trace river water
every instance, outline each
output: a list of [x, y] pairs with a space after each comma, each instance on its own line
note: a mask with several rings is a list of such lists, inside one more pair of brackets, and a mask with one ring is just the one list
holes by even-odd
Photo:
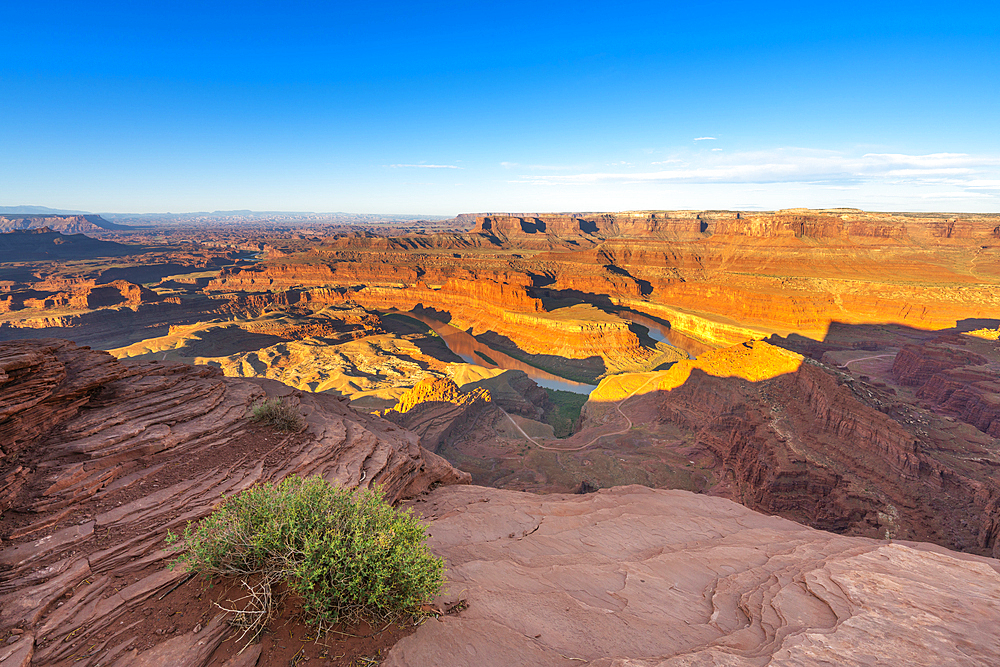
[[[544, 371], [489, 347], [475, 339], [471, 334], [448, 324], [411, 311], [397, 313], [424, 323], [443, 339], [449, 349], [467, 362], [488, 368], [501, 368], [507, 370], [522, 370], [541, 387], [589, 395], [597, 386], [572, 381]], [[616, 313], [619, 317], [647, 328], [652, 339], [664, 342], [683, 351], [690, 359], [712, 348], [698, 341], [672, 330], [669, 326], [655, 319], [627, 310], [623, 310]]]
[[[541, 387], [589, 395], [597, 386], [572, 381], [546, 372], [491, 348], [477, 340], [470, 334], [453, 326], [413, 312], [399, 312], [398, 314], [420, 321], [429, 327], [444, 340], [449, 349], [467, 362], [488, 368], [501, 368], [507, 370], [520, 370], [524, 372]], [[484, 355], [496, 363], [492, 363], [478, 353]]]
[[614, 313], [620, 318], [631, 321], [648, 329], [650, 337], [657, 341], [664, 342], [687, 354], [688, 358], [692, 359], [705, 352], [715, 348], [673, 330], [668, 324], [630, 310], [621, 310]]

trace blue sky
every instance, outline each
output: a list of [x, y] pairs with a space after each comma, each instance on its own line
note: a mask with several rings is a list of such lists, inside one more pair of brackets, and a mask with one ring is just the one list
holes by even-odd
[[381, 3], [45, 2], [0, 4], [4, 37], [0, 67], [0, 205], [28, 204], [109, 212], [149, 212], [233, 209], [445, 214], [463, 212], [852, 206], [880, 210], [1000, 211], [1000, 7], [995, 3], [750, 3], [744, 2], [552, 3]]

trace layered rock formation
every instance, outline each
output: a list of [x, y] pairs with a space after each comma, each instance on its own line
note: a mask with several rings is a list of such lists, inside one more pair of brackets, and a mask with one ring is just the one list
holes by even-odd
[[[428, 309], [444, 313], [449, 324], [476, 335], [488, 332], [511, 342], [505, 352], [518, 351], [530, 355], [558, 356], [570, 359], [602, 359], [606, 369], [615, 370], [643, 365], [656, 355], [655, 351], [643, 346], [629, 322], [589, 306], [582, 305], [545, 312], [541, 300], [530, 296], [525, 285], [517, 284], [523, 277], [512, 284], [485, 279], [477, 280], [450, 279], [441, 288], [433, 289], [421, 282], [407, 288], [372, 286], [346, 289], [314, 289], [302, 292], [297, 303], [315, 308], [328, 304], [355, 303], [369, 309], [406, 311]], [[243, 286], [244, 280], [232, 281], [223, 277], [209, 285], [209, 290], [227, 290]]]
[[[564, 378], [588, 385], [625, 370], [596, 393], [581, 432], [559, 441], [544, 423], [548, 397], [491, 396], [511, 417], [484, 418], [465, 442], [448, 436], [441, 451], [474, 470], [480, 482], [545, 492], [637, 482], [720, 493], [821, 526], [871, 535], [921, 529], [917, 537], [989, 552], [995, 542], [992, 469], [996, 461], [995, 356], [970, 343], [969, 351], [989, 362], [962, 357], [931, 368], [905, 345], [924, 346], [927, 328], [978, 329], [988, 345], [1000, 313], [1000, 248], [994, 235], [998, 217], [801, 210], [771, 212], [639, 211], [610, 214], [492, 215], [461, 219], [462, 228], [429, 234], [367, 229], [323, 237], [292, 230], [238, 233], [232, 230], [205, 243], [267, 252], [264, 261], [205, 265], [204, 270], [154, 275], [157, 294], [175, 301], [105, 308], [82, 314], [47, 311], [0, 316], [0, 336], [22, 335], [12, 327], [37, 326], [40, 337], [64, 325], [72, 335], [124, 355], [215, 364], [231, 375], [277, 378], [304, 390], [340, 392], [371, 411], [385, 409], [424, 377], [451, 378], [458, 359], [495, 371], [517, 367], [550, 386]], [[829, 368], [789, 357], [774, 377], [742, 373], [764, 347], [741, 348], [691, 364], [687, 357], [773, 333]], [[71, 294], [56, 273], [30, 280], [22, 270], [3, 297], [28, 288]], [[98, 283], [114, 278], [141, 283], [103, 266]], [[926, 497], [915, 501], [904, 487], [915, 478]], [[899, 349], [899, 379], [885, 369]], [[791, 344], [791, 332], [811, 337], [811, 342]], [[185, 252], [208, 251], [185, 238]], [[326, 311], [356, 314], [339, 320]]]
[[431, 521], [429, 546], [447, 560], [450, 590], [443, 600], [465, 599], [464, 611], [425, 622], [414, 635], [401, 639], [383, 663], [391, 667], [549, 665], [668, 667], [707, 665], [749, 667], [831, 664], [991, 665], [1000, 651], [993, 626], [1000, 621], [1000, 562], [920, 544], [842, 537], [757, 513], [726, 500], [687, 493], [627, 486], [585, 495], [534, 495], [476, 487], [443, 487], [414, 504]]
[[162, 300], [157, 293], [149, 289], [124, 280], [116, 280], [104, 285], [88, 284], [73, 286], [70, 290], [51, 293], [42, 293], [35, 290], [16, 292], [0, 298], [0, 313], [10, 312], [24, 309], [45, 310], [65, 309], [88, 310], [114, 306], [137, 306]]
[[[308, 252], [274, 259], [251, 270], [229, 271], [209, 286], [217, 291], [323, 288], [332, 296], [348, 291], [364, 305], [408, 310], [418, 304], [448, 312], [462, 328], [489, 329], [535, 354], [539, 343], [532, 330], [562, 335], [544, 315], [572, 303], [616, 304], [669, 320], [676, 329], [716, 345], [732, 344], [746, 338], [797, 332], [822, 340], [832, 322], [894, 322], [929, 329], [953, 327], [961, 319], [988, 317], [1000, 311], [996, 285], [1000, 278], [1000, 248], [992, 231], [997, 225], [996, 217], [880, 214], [851, 210], [810, 211], [805, 209], [764, 213], [714, 212], [630, 212], [611, 214], [481, 216], [468, 234], [409, 235], [388, 238], [361, 236], [346, 237]], [[608, 329], [602, 335], [628, 335]]]
[[490, 214], [477, 217], [470, 234], [493, 235], [507, 240], [542, 235], [569, 237], [591, 235], [602, 237], [654, 237], [690, 241], [713, 237], [778, 238], [829, 240], [901, 239], [961, 243], [991, 239], [996, 223], [996, 216], [974, 214], [955, 217], [945, 214], [908, 214], [867, 212], [856, 209], [788, 209], [774, 212], [701, 211], [629, 211], [617, 213], [577, 214]]
[[401, 396], [397, 404], [392, 408], [379, 413], [385, 418], [419, 435], [423, 447], [436, 452], [441, 443], [457, 430], [469, 427], [481, 411], [490, 408], [491, 396], [489, 390], [477, 388], [464, 392], [449, 378], [425, 378]]
[[487, 402], [491, 400], [489, 392], [483, 389], [476, 389], [467, 393], [461, 392], [458, 387], [452, 380], [444, 378], [425, 378], [411, 389], [401, 396], [396, 406], [387, 411], [402, 414], [407, 413], [422, 405], [441, 402], [461, 407], [465, 407], [477, 402]]
[[[266, 380], [254, 382], [226, 378], [212, 368], [115, 361], [110, 355], [56, 340], [0, 343], [0, 431], [4, 445], [0, 480], [3, 540], [0, 549], [0, 632], [17, 628], [16, 664], [134, 664], [139, 649], [169, 639], [187, 664], [197, 664], [196, 655], [206, 659], [225, 638], [225, 625], [218, 621], [203, 635], [195, 617], [174, 625], [175, 636], [154, 637], [148, 624], [164, 620], [143, 617], [143, 606], [173, 590], [185, 573], [165, 568], [174, 554], [163, 543], [167, 533], [207, 514], [220, 498], [258, 482], [278, 480], [290, 474], [319, 475], [349, 487], [382, 487], [390, 501], [426, 490], [431, 484], [467, 481], [468, 477], [418, 445], [416, 436], [374, 416], [354, 412], [335, 397], [302, 393]], [[248, 408], [268, 395], [280, 397], [300, 410], [306, 424], [303, 431], [285, 436], [247, 423]]]
[[[776, 513], [812, 526], [850, 534], [920, 539], [987, 554], [997, 554], [998, 487], [994, 471], [1000, 464], [1000, 453], [992, 441], [956, 436], [953, 424], [914, 408], [883, 383], [880, 387], [795, 353], [758, 341], [711, 352], [660, 373], [618, 376], [604, 380], [585, 407], [583, 429], [566, 448], [614, 428], [616, 414], [631, 415], [630, 423], [644, 418], [680, 430], [682, 437], [665, 449], [690, 460], [692, 468], [707, 467], [714, 472], [709, 492], [724, 496], [761, 511]], [[953, 392], [952, 407], [972, 405], [959, 393]], [[987, 410], [971, 410], [983, 422]]]
[[305, 391], [320, 392], [330, 391], [355, 399], [365, 396], [374, 396], [395, 402], [401, 394], [428, 376], [445, 377], [447, 364], [427, 355], [412, 341], [387, 335], [371, 335], [349, 342], [334, 344], [321, 339], [310, 338], [299, 341], [280, 342], [254, 351], [243, 352], [224, 357], [196, 357], [194, 363], [218, 366], [227, 376], [249, 378], [264, 377], [276, 380]]
[[908, 345], [899, 351], [893, 362], [892, 374], [901, 385], [915, 387], [918, 398], [927, 400], [944, 412], [955, 416], [990, 436], [1000, 439], [1000, 368], [995, 364], [989, 364], [984, 356], [962, 348], [967, 342], [960, 336], [943, 337], [921, 345]]

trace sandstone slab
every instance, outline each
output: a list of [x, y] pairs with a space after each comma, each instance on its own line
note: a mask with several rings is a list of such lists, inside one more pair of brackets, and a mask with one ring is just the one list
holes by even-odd
[[536, 495], [477, 487], [441, 487], [413, 504], [423, 514], [437, 517], [430, 525], [430, 547], [448, 561], [449, 599], [464, 598], [469, 606], [460, 613], [425, 622], [415, 634], [398, 642], [384, 664], [397, 667], [437, 664], [453, 666], [570, 665], [661, 667], [684, 665], [762, 666], [767, 665], [994, 665], [1000, 652], [1000, 561], [953, 552], [931, 545], [839, 536], [752, 511], [727, 500], [673, 490], [621, 487], [585, 495]]

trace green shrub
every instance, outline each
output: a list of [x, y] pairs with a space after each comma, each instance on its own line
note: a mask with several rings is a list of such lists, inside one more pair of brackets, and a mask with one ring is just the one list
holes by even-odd
[[550, 389], [546, 389], [552, 406], [545, 414], [543, 418], [545, 422], [553, 426], [554, 434], [557, 438], [565, 438], [572, 434], [574, 425], [580, 416], [583, 406], [587, 401], [589, 396], [585, 394], [579, 394], [567, 391]]
[[301, 599], [306, 620], [324, 630], [341, 621], [350, 623], [362, 618], [388, 622], [415, 611], [439, 592], [443, 582], [443, 561], [432, 555], [424, 543], [425, 529], [409, 511], [396, 511], [385, 500], [381, 489], [356, 492], [335, 486], [319, 477], [306, 478], [290, 477], [277, 484], [262, 484], [225, 499], [219, 508], [195, 526], [189, 524], [183, 534], [188, 550], [178, 560], [191, 571], [207, 575], [240, 576], [249, 592], [247, 606], [239, 610], [245, 626], [252, 625], [256, 637], [272, 613], [271, 585], [282, 582]]
[[278, 398], [266, 400], [252, 408], [249, 419], [253, 422], [257, 422], [272, 426], [286, 432], [298, 431], [303, 426], [303, 419], [294, 407]]

